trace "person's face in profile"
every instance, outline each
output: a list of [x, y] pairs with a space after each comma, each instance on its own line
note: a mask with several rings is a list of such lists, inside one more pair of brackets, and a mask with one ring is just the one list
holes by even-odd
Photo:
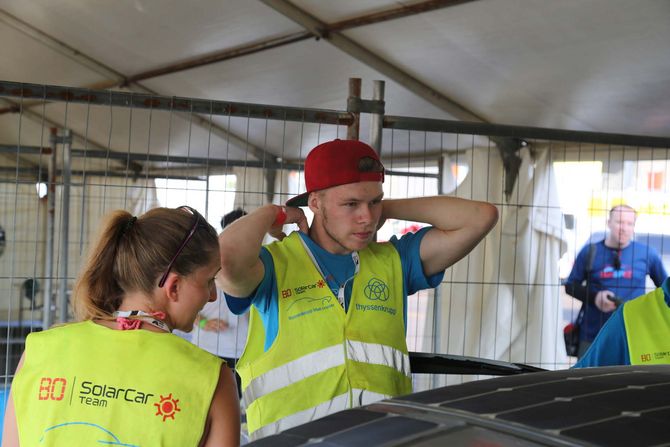
[[207, 265], [198, 268], [188, 275], [182, 276], [178, 286], [179, 300], [176, 305], [177, 310], [171, 318], [175, 327], [185, 332], [190, 332], [193, 328], [193, 324], [197, 315], [207, 303], [216, 301], [217, 297], [215, 282], [215, 278], [220, 269], [220, 261], [218, 256]]

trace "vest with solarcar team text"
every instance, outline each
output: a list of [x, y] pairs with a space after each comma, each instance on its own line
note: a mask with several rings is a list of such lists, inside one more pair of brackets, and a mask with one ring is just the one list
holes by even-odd
[[11, 385], [21, 446], [56, 446], [113, 445], [136, 446], [195, 446], [200, 442], [220, 372], [221, 360], [173, 334], [137, 330], [123, 331], [111, 329], [87, 320], [31, 334], [27, 337], [24, 363]]
[[659, 364], [670, 364], [670, 308], [666, 302], [663, 288], [659, 287], [650, 293], [624, 303], [623, 315], [629, 351], [630, 363], [634, 365]]
[[296, 231], [281, 241], [266, 246], [273, 259], [277, 282], [279, 318], [278, 334], [268, 351], [264, 352], [264, 332], [259, 312], [252, 307], [248, 341], [237, 367], [241, 378], [249, 432], [254, 440], [341, 410], [408, 393], [412, 390], [408, 351], [405, 340], [403, 278], [400, 256], [391, 243], [371, 244], [359, 253], [360, 269], [353, 280], [349, 309], [346, 313], [307, 253]]

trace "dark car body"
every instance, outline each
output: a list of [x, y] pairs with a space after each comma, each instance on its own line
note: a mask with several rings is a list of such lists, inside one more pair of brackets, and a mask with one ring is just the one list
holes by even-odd
[[670, 365], [653, 365], [576, 369], [519, 374], [482, 380], [425, 391], [340, 412], [256, 441], [248, 445], [282, 447], [316, 444], [320, 446], [421, 446], [470, 446], [483, 447], [506, 446], [618, 446], [634, 447], [670, 445]]

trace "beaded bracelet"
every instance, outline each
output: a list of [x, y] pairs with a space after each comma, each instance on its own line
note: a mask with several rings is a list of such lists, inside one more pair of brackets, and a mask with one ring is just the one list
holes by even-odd
[[205, 329], [204, 328], [208, 320], [206, 318], [202, 317], [201, 317], [198, 324], [201, 329]]

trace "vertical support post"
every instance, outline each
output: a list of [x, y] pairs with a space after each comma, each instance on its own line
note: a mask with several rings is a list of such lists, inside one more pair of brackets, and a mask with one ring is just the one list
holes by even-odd
[[211, 219], [212, 216], [209, 215], [209, 207], [210, 185], [210, 172], [209, 165], [207, 165], [206, 168], [205, 192], [205, 206], [204, 210], [202, 210], [203, 215], [205, 216], [207, 220]]
[[[440, 352], [441, 344], [441, 326], [440, 322], [441, 314], [441, 310], [443, 306], [443, 301], [441, 298], [441, 293], [442, 287], [439, 285], [433, 289], [434, 296], [432, 301], [433, 305], [433, 313], [432, 317], [433, 331], [433, 336], [431, 344], [431, 352]], [[444, 192], [444, 174], [445, 156], [440, 156], [438, 164], [438, 178], [437, 191], [438, 195], [442, 195]], [[431, 387], [436, 388], [440, 385], [439, 381], [440, 379], [437, 374], [433, 374], [431, 380], [432, 382]]]
[[86, 217], [87, 206], [86, 208], [87, 200], [87, 192], [86, 188], [87, 180], [87, 174], [85, 170], [82, 175], [81, 209], [81, 214], [80, 212], [81, 220], [80, 237], [79, 250], [79, 254], [80, 258], [83, 254], [84, 240], [84, 229], [87, 222]]
[[61, 237], [60, 260], [60, 276], [59, 301], [58, 305], [59, 311], [59, 320], [62, 324], [68, 321], [68, 299], [67, 295], [68, 285], [69, 240], [69, 216], [71, 177], [71, 133], [69, 129], [65, 129], [63, 133], [61, 140], [63, 148], [63, 160], [62, 179], [63, 183], [61, 201], [62, 205], [61, 210]]
[[349, 94], [347, 107], [347, 111], [351, 112], [354, 118], [354, 122], [347, 128], [347, 139], [352, 140], [359, 140], [360, 126], [360, 112], [358, 107], [352, 107], [352, 103], [356, 103], [360, 101], [361, 91], [361, 78], [349, 78]]
[[42, 325], [44, 330], [48, 329], [53, 323], [53, 314], [54, 306], [52, 302], [54, 251], [55, 209], [56, 181], [57, 143], [57, 128], [50, 128], [50, 139], [51, 151], [48, 164], [48, 180], [47, 201], [45, 251], [45, 262], [44, 266], [45, 278]]
[[444, 155], [441, 155], [438, 160], [438, 172], [437, 195], [443, 195], [444, 193], [445, 173], [445, 169], [446, 159]]
[[[265, 175], [265, 180], [266, 186], [265, 184], [266, 203], [274, 203], [274, 201], [276, 190], [275, 186], [277, 174], [277, 168], [266, 168]], [[278, 202], [282, 203], [283, 198], [280, 198]]]
[[[441, 292], [441, 288], [439, 284], [433, 290], [433, 313], [432, 317], [433, 329], [433, 337], [431, 343], [430, 352], [440, 353], [441, 328], [440, 321], [442, 305]], [[436, 388], [440, 386], [439, 381], [440, 380], [437, 374], [433, 374], [431, 380], [431, 388]]]
[[373, 96], [372, 100], [381, 103], [381, 113], [370, 113], [370, 146], [381, 156], [382, 138], [384, 107], [384, 102], [385, 82], [381, 80], [377, 80], [373, 82]]

